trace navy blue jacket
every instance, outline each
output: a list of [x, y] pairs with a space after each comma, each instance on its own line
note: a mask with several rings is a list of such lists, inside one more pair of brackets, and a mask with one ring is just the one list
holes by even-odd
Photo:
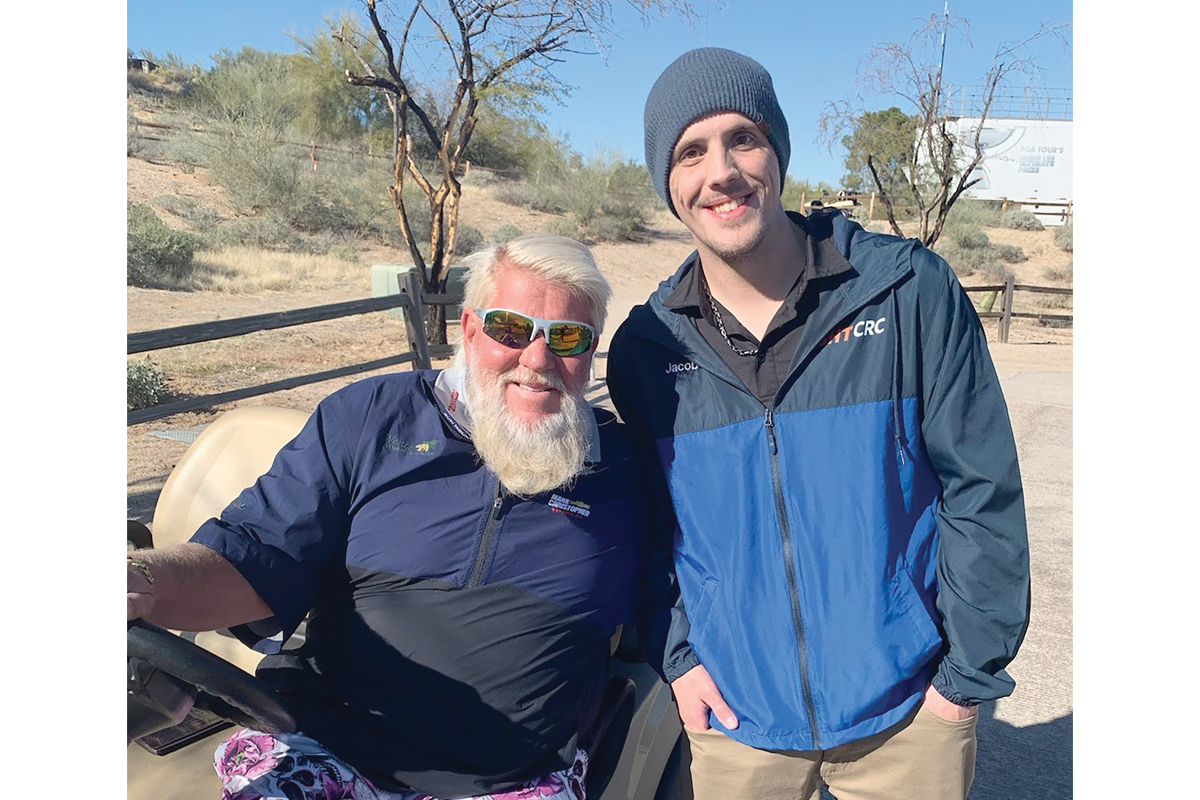
[[617, 411], [653, 449], [670, 529], [674, 529], [674, 558], [680, 601], [650, 636], [665, 679], [672, 680], [699, 662], [706, 667], [741, 723], [729, 736], [759, 749], [825, 749], [875, 734], [905, 717], [930, 681], [946, 698], [965, 705], [1010, 694], [1014, 684], [1004, 670], [1022, 641], [1029, 615], [1029, 564], [1022, 489], [1007, 411], [977, 315], [947, 264], [915, 241], [866, 232], [837, 213], [809, 218], [816, 236], [830, 237], [853, 269], [811, 282], [799, 302], [806, 321], [788, 376], [770, 405], [764, 406], [736, 377], [687, 317], [662, 305], [696, 258], [696, 254], [617, 330], [609, 353], [608, 382]]
[[300, 728], [385, 789], [408, 787], [440, 797], [474, 795], [507, 788], [570, 765], [579, 736], [591, 723], [603, 689], [614, 626], [630, 621], [643, 581], [644, 507], [634, 484], [623, 428], [610, 413], [596, 410], [601, 457], [572, 486], [523, 500], [501, 492], [497, 477], [482, 465], [471, 443], [433, 392], [434, 372], [413, 372], [363, 380], [324, 399], [299, 435], [280, 452], [271, 469], [193, 537], [230, 560], [274, 612], [273, 618], [234, 631], [263, 650], [276, 650], [311, 609], [304, 646], [263, 658], [258, 676], [279, 689]]

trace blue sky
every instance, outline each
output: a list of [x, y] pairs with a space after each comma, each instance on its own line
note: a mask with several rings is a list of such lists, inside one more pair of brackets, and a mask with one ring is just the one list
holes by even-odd
[[[783, 110], [789, 121], [792, 143], [791, 176], [836, 184], [842, 173], [840, 152], [829, 153], [816, 142], [818, 120], [826, 100], [847, 98], [853, 91], [856, 66], [874, 44], [905, 41], [929, 14], [942, 12], [942, 0], [907, 2], [806, 3], [795, 0], [728, 0], [726, 4], [695, 2], [702, 17], [692, 30], [677, 19], [655, 19], [647, 28], [617, 0], [618, 12], [606, 60], [598, 55], [569, 55], [556, 73], [575, 88], [561, 105], [551, 104], [544, 119], [551, 129], [567, 134], [574, 148], [588, 155], [603, 147], [642, 161], [642, 110], [645, 97], [660, 71], [685, 50], [703, 45], [727, 47], [754, 57], [772, 73]], [[209, 65], [208, 57], [225, 46], [235, 50], [245, 45], [288, 53], [295, 48], [287, 32], [309, 34], [322, 28], [324, 18], [364, 7], [352, 0], [260, 0], [250, 3], [227, 0], [194, 0], [165, 5], [147, 0], [128, 0], [128, 46], [136, 51], [173, 52], [187, 60]], [[1044, 21], [1060, 23], [1073, 20], [1070, 0], [1010, 0], [958, 0], [950, 3], [950, 13], [970, 20], [970, 41], [953, 34], [946, 48], [946, 79], [954, 84], [975, 83], [988, 68], [998, 42], [1024, 39]], [[1073, 89], [1072, 52], [1049, 40], [1034, 50], [1045, 72], [1041, 85], [1055, 89]]]

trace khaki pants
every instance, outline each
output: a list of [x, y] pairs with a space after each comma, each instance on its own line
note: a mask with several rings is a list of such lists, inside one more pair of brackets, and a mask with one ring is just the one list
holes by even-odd
[[823, 751], [765, 751], [746, 746], [713, 729], [700, 732], [686, 729], [691, 758], [691, 778], [695, 800], [816, 800], [823, 782], [838, 800], [964, 800], [973, 781], [978, 713], [965, 721], [948, 721], [921, 706], [898, 724], [876, 735]]

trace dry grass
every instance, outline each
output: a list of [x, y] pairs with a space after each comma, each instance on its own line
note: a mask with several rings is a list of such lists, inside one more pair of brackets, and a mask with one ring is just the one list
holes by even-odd
[[348, 260], [334, 256], [278, 252], [240, 246], [211, 251], [198, 251], [194, 257], [196, 289], [230, 294], [251, 293], [263, 291], [299, 291], [337, 286], [361, 288], [363, 296], [369, 296], [370, 285], [369, 272], [356, 260]]

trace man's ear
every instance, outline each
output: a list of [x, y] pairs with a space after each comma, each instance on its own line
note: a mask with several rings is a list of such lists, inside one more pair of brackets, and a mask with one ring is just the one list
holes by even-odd
[[462, 314], [460, 322], [464, 343], [469, 344], [472, 342], [477, 331], [475, 324], [476, 318], [468, 309], [464, 308]]

